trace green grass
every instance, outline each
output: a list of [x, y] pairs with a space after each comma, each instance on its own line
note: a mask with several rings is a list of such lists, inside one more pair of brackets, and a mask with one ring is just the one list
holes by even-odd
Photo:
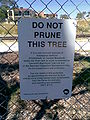
[[87, 90], [88, 89], [90, 92], [90, 57], [79, 56], [74, 59], [75, 60], [74, 63], [74, 74], [75, 72], [74, 76], [73, 85], [74, 87], [78, 85], [79, 86], [85, 86]]

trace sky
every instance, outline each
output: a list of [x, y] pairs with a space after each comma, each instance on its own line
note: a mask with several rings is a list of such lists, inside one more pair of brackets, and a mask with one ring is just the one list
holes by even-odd
[[[28, 8], [29, 8], [29, 6], [31, 10], [31, 8], [32, 7], [34, 10], [38, 12], [43, 10], [45, 13], [57, 13], [59, 19], [60, 17], [60, 15], [63, 14], [68, 14], [66, 13], [70, 14], [71, 19], [72, 18], [75, 18], [77, 14], [79, 11], [84, 12], [82, 11], [90, 12], [90, 0], [15, 0], [18, 1], [17, 4], [19, 7]], [[47, 5], [48, 8], [44, 8], [47, 7], [44, 5]], [[78, 9], [76, 9], [76, 6], [78, 6]], [[30, 4], [31, 4], [31, 7], [30, 7]], [[62, 9], [61, 7], [62, 5]]]

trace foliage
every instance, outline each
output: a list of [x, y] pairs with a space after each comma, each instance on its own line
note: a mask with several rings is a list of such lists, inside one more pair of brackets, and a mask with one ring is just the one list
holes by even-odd
[[86, 17], [90, 17], [90, 13], [89, 11]]
[[86, 13], [86, 11], [81, 12], [77, 13], [77, 14], [76, 18], [79, 19], [83, 19], [85, 17]]
[[62, 19], [69, 19], [69, 16], [65, 14], [61, 14], [60, 17]]
[[7, 9], [9, 9], [9, 7], [4, 5], [3, 4], [0, 8], [0, 21], [6, 20], [4, 19], [7, 18]]
[[13, 4], [16, 8], [17, 7], [19, 6], [15, 5], [15, 0], [0, 0], [0, 23], [1, 21], [5, 21], [5, 20], [7, 17], [7, 10], [10, 9], [11, 6], [12, 8]]
[[76, 17], [76, 18], [81, 19], [83, 18], [83, 14], [82, 13], [78, 13]]

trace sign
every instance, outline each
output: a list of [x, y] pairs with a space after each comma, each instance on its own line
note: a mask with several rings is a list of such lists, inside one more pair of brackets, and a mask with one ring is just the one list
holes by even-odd
[[52, 99], [67, 98], [71, 96], [72, 86], [73, 63], [74, 58], [75, 40], [76, 32], [75, 21], [73, 20], [68, 20], [52, 19], [48, 19], [28, 18], [21, 18], [19, 22], [18, 31], [19, 35], [18, 40], [19, 38], [19, 59], [20, 79], [20, 83], [21, 99], [27, 100], [44, 99]]

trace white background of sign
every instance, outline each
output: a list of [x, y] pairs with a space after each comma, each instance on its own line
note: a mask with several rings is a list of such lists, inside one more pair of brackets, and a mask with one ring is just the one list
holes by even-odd
[[[21, 18], [19, 22], [18, 30], [19, 38], [18, 36], [19, 42], [19, 59], [20, 79], [20, 84], [21, 98], [24, 99], [44, 99], [48, 98], [50, 99], [67, 98], [71, 96], [72, 86], [73, 63], [74, 55], [75, 43], [76, 31], [75, 22], [74, 20], [70, 20], [50, 19], [41, 19]], [[53, 38], [55, 37], [49, 38], [41, 37], [41, 39], [39, 35], [36, 36], [36, 39], [34, 35], [36, 31], [37, 32], [39, 33], [42, 32], [56, 32], [60, 32], [60, 38]], [[59, 26], [56, 28], [47, 28], [47, 23], [58, 23], [56, 24], [64, 23], [61, 25], [61, 29]], [[43, 28], [36, 27], [38, 28], [32, 28], [32, 22], [36, 22], [37, 23], [41, 22], [45, 25], [44, 26]], [[50, 43], [50, 47], [49, 45], [49, 42], [57, 42], [55, 43], [59, 42], [59, 48], [58, 45], [52, 45], [52, 43]], [[62, 42], [65, 41], [65, 45], [64, 47], [62, 46], [61, 48], [61, 42]], [[41, 46], [41, 40], [42, 41], [44, 41], [43, 45]], [[36, 43], [39, 44], [35, 46], [36, 42], [40, 42], [40, 43]], [[33, 41], [34, 42], [34, 46], [33, 43]]]

